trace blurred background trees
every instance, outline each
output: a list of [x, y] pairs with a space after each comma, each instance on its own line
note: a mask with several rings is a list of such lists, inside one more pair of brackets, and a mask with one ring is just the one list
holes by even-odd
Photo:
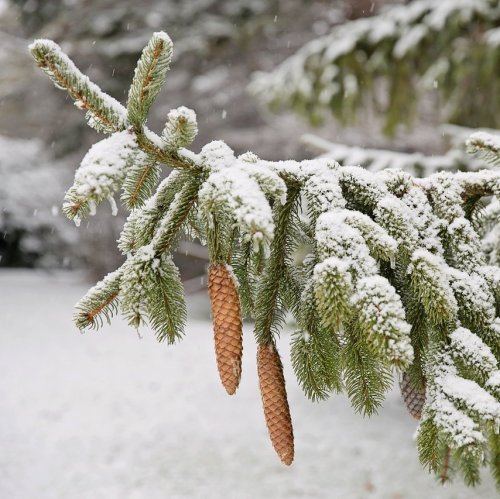
[[[306, 147], [299, 141], [302, 134], [311, 131], [310, 125], [289, 111], [273, 114], [246, 90], [256, 71], [268, 73], [310, 41], [323, 37], [354, 19], [374, 16], [388, 8], [400, 5], [401, 12], [411, 12], [421, 0], [409, 3], [402, 1], [239, 0], [228, 2], [217, 0], [147, 0], [143, 2], [102, 0], [95, 2], [80, 0], [49, 1], [29, 0], [0, 0], [0, 172], [3, 184], [0, 188], [0, 265], [85, 267], [98, 276], [116, 267], [121, 259], [115, 248], [121, 222], [102, 211], [79, 233], [60, 213], [59, 206], [76, 168], [90, 144], [98, 140], [97, 134], [86, 127], [78, 111], [62, 103], [62, 96], [37, 72], [28, 55], [27, 45], [33, 38], [46, 37], [54, 39], [102, 89], [124, 102], [136, 59], [152, 32], [161, 29], [169, 33], [175, 43], [174, 66], [168, 77], [168, 91], [160, 95], [148, 125], [157, 132], [163, 124], [168, 110], [182, 104], [187, 105], [197, 112], [200, 129], [194, 148], [215, 139], [224, 139], [238, 154], [250, 149], [265, 159], [303, 158], [320, 152], [338, 155], [331, 143], [349, 144], [364, 148], [387, 148], [400, 153], [445, 154], [449, 141], [437, 127], [441, 119], [438, 91], [432, 84], [419, 104], [411, 129], [393, 125], [390, 138], [384, 134], [387, 116], [380, 116], [374, 107], [361, 98], [356, 113], [358, 120], [335, 121], [331, 116], [324, 116], [322, 127], [315, 132], [328, 141]], [[194, 277], [203, 263], [203, 252], [197, 251], [198, 259], [188, 256], [194, 249], [183, 247], [177, 258], [186, 278]], [[487, 73], [482, 72], [467, 93], [468, 107], [485, 99], [486, 89], [495, 89]], [[405, 58], [395, 58], [389, 47], [393, 40], [384, 44], [385, 66], [399, 71]], [[400, 90], [407, 96], [414, 85], [422, 89], [412, 62], [405, 68], [412, 73], [411, 85]], [[497, 20], [475, 23], [474, 33], [480, 34], [492, 29]], [[486, 60], [490, 72], [498, 62], [498, 50]], [[454, 23], [454, 39], [471, 35]], [[387, 93], [383, 84], [376, 84], [376, 93]], [[447, 164], [453, 165], [463, 157], [457, 154]], [[460, 132], [448, 130], [445, 134], [453, 139]], [[338, 158], [353, 161], [352, 154]], [[469, 125], [492, 124], [473, 121]]]

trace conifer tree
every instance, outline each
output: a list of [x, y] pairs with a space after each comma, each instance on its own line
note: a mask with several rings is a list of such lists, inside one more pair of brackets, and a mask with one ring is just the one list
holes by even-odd
[[416, 0], [406, 5], [389, 6], [376, 16], [354, 20], [334, 27], [329, 33], [306, 44], [269, 74], [260, 72], [250, 86], [252, 91], [273, 108], [287, 107], [306, 117], [313, 123], [321, 123], [328, 111], [343, 122], [352, 122], [358, 110], [368, 102], [373, 102], [373, 108], [381, 113], [385, 121], [385, 132], [393, 134], [399, 123], [410, 123], [423, 90], [434, 90], [446, 103], [446, 121], [467, 126], [500, 128], [500, 108], [498, 75], [500, 71], [500, 11], [497, 0]]
[[[86, 112], [89, 125], [108, 135], [87, 153], [65, 198], [64, 211], [76, 223], [95, 212], [98, 204], [107, 199], [115, 211], [115, 197], [120, 190], [122, 203], [130, 212], [117, 244], [127, 258], [123, 265], [94, 286], [76, 306], [75, 323], [82, 331], [99, 327], [120, 311], [133, 328], [147, 322], [159, 340], [173, 343], [182, 337], [186, 314], [182, 283], [171, 254], [182, 232], [207, 244], [210, 256], [209, 289], [213, 313], [216, 356], [222, 382], [229, 393], [235, 393], [241, 374], [241, 314], [252, 317], [258, 350], [257, 367], [265, 417], [273, 445], [284, 464], [292, 463], [294, 450], [292, 422], [281, 361], [275, 343], [287, 312], [295, 316], [297, 327], [290, 344], [294, 372], [309, 399], [320, 400], [345, 391], [357, 413], [376, 414], [394, 377], [401, 377], [404, 397], [412, 414], [420, 418], [417, 441], [421, 463], [444, 481], [453, 472], [460, 472], [468, 485], [477, 484], [481, 467], [487, 464], [500, 487], [500, 322], [499, 215], [500, 173], [493, 168], [474, 172], [439, 172], [420, 180], [401, 170], [382, 170], [375, 173], [328, 159], [269, 162], [249, 152], [237, 157], [227, 144], [218, 140], [204, 146], [199, 154], [187, 149], [197, 133], [196, 114], [183, 106], [170, 112], [160, 137], [146, 127], [147, 114], [165, 79], [172, 53], [172, 42], [164, 32], [155, 33], [138, 62], [125, 108], [84, 76], [53, 41], [37, 40], [29, 47], [38, 66]], [[496, 163], [500, 161], [500, 138], [479, 132], [469, 139], [469, 149]], [[308, 255], [297, 263], [295, 250], [300, 244], [309, 247]], [[159, 183], [159, 171], [163, 164], [174, 170]]]

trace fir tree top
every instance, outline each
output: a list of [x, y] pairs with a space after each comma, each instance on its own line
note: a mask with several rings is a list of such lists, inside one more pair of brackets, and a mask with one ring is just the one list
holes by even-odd
[[[445, 480], [452, 469], [460, 470], [469, 485], [479, 481], [479, 468], [487, 462], [500, 483], [500, 369], [500, 324], [499, 215], [500, 173], [493, 169], [464, 173], [439, 172], [421, 180], [401, 170], [387, 169], [373, 173], [357, 166], [342, 166], [330, 159], [269, 162], [249, 152], [237, 157], [226, 143], [216, 140], [195, 153], [187, 149], [197, 133], [196, 114], [183, 106], [170, 112], [160, 137], [145, 126], [147, 114], [164, 81], [173, 46], [165, 33], [155, 33], [143, 52], [136, 69], [126, 108], [89, 81], [51, 40], [37, 40], [29, 47], [38, 65], [87, 112], [88, 125], [110, 135], [88, 151], [65, 198], [64, 211], [75, 223], [95, 212], [97, 204], [108, 198], [115, 211], [114, 196], [120, 189], [123, 206], [131, 210], [120, 237], [119, 248], [127, 257], [123, 265], [92, 288], [76, 306], [75, 323], [82, 330], [99, 327], [119, 310], [134, 328], [147, 321], [159, 339], [172, 343], [182, 335], [186, 314], [182, 284], [171, 254], [183, 231], [207, 245], [211, 259], [210, 286], [218, 362], [225, 387], [232, 394], [239, 381], [241, 326], [239, 309], [255, 320], [255, 337], [259, 347], [258, 368], [264, 408], [272, 442], [284, 463], [290, 464], [293, 458], [293, 436], [281, 364], [274, 343], [287, 311], [294, 315], [298, 327], [292, 338], [292, 361], [295, 372], [307, 396], [314, 400], [327, 398], [332, 392], [346, 391], [357, 411], [370, 415], [380, 406], [395, 373], [404, 373], [413, 387], [425, 391], [426, 397], [417, 437], [421, 463]], [[469, 140], [469, 147], [498, 162], [499, 138], [478, 133]], [[175, 169], [164, 181], [158, 182], [162, 164]], [[308, 248], [307, 256], [298, 259], [297, 247]]]

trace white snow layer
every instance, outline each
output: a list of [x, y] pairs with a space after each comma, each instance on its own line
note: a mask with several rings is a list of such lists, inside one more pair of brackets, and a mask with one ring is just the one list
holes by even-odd
[[135, 135], [126, 129], [125, 131], [114, 133], [109, 137], [98, 142], [91, 147], [83, 159], [80, 166], [76, 171], [75, 178], [75, 186], [77, 195], [88, 196], [92, 193], [97, 196], [106, 195], [119, 187], [120, 182], [123, 180], [126, 168], [129, 162], [132, 153], [138, 153], [142, 156], [146, 155], [138, 150]]

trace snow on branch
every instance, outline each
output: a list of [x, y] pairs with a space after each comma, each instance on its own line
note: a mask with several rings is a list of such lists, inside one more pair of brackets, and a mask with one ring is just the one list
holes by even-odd
[[[385, 117], [385, 131], [392, 134], [399, 123], [407, 123], [423, 88], [431, 89], [441, 94], [449, 104], [449, 114], [455, 123], [467, 123], [471, 115], [479, 116], [485, 124], [489, 121], [493, 127], [500, 128], [495, 86], [486, 83], [495, 79], [498, 73], [498, 56], [500, 48], [498, 32], [500, 14], [496, 0], [416, 0], [407, 5], [390, 6], [377, 15], [334, 26], [329, 34], [316, 38], [301, 48], [270, 73], [256, 73], [249, 89], [273, 109], [287, 107], [308, 118], [313, 123], [321, 123], [328, 111], [343, 122], [352, 122], [356, 112], [372, 98]], [[493, 109], [465, 103], [473, 100], [470, 93], [476, 93], [481, 88], [482, 102], [488, 102]], [[387, 104], [379, 103], [380, 79], [386, 80], [389, 91]], [[480, 72], [475, 64], [468, 64], [464, 62], [490, 56], [491, 64], [482, 63]]]

